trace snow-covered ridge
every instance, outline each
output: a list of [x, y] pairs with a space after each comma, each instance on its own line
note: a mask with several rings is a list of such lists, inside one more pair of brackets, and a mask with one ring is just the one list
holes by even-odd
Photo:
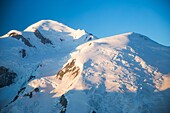
[[60, 33], [67, 33], [68, 35], [73, 37], [73, 39], [77, 39], [86, 34], [87, 33], [83, 30], [77, 29], [79, 30], [75, 30], [63, 24], [56, 21], [50, 20], [42, 20], [30, 26], [23, 31], [32, 32], [34, 32], [35, 29], [43, 30], [51, 32], [54, 31]]
[[48, 30], [52, 28], [53, 29], [54, 29], [59, 32], [65, 31], [65, 32], [69, 31], [73, 31], [75, 30], [63, 24], [56, 21], [50, 20], [42, 20], [40, 21], [39, 21], [34, 24], [33, 24], [25, 29], [24, 31], [32, 31], [33, 29], [37, 29], [41, 27], [45, 29], [46, 30]]
[[[50, 20], [42, 20], [28, 27], [22, 32], [16, 31], [12, 31], [7, 34], [5, 38], [0, 38], [0, 78], [2, 82], [4, 80], [2, 76], [8, 76], [4, 79], [9, 79], [13, 76], [12, 81], [7, 84], [3, 83], [0, 89], [0, 112], [4, 113], [8, 112], [13, 113], [23, 112], [28, 113], [32, 112], [35, 113], [39, 112], [42, 113], [99, 113], [135, 113], [150, 112], [159, 113], [161, 112], [168, 113], [170, 100], [170, 86], [169, 82], [170, 74], [170, 48], [157, 43], [145, 36], [137, 33], [131, 32], [113, 36], [98, 39], [90, 33], [88, 33], [83, 30], [75, 30], [58, 22]], [[12, 72], [11, 76], [8, 74]]]
[[[81, 30], [79, 29], [75, 30], [63, 24], [56, 21], [50, 20], [42, 20], [38, 22], [35, 22], [37, 23], [31, 25], [25, 29], [25, 30], [21, 32], [22, 31], [12, 30], [10, 31], [5, 35], [0, 38], [15, 37], [15, 35], [19, 41], [20, 38], [26, 40], [28, 40], [31, 45], [37, 45], [38, 42], [42, 42], [44, 44], [50, 44], [56, 46], [61, 43], [61, 41], [69, 43], [70, 41], [72, 41], [71, 44], [74, 40], [76, 44], [77, 43], [83, 43], [90, 40], [97, 38], [90, 33], [85, 32], [85, 30]], [[36, 39], [37, 38], [41, 39], [40, 40], [40, 41]], [[21, 38], [17, 37], [17, 36], [19, 35], [20, 37]], [[67, 42], [68, 40], [69, 42]], [[34, 44], [35, 43], [37, 44]]]
[[[5, 70], [9, 70], [17, 74], [17, 75], [14, 81], [17, 83], [13, 84], [11, 83], [13, 82], [9, 82], [5, 83], [4, 81], [2, 88], [0, 90], [0, 94], [2, 98], [0, 98], [0, 108], [1, 108], [7, 105], [11, 102], [16, 99], [16, 95], [22, 90], [20, 89], [25, 89], [25, 85], [31, 80], [36, 78], [40, 78], [44, 76], [56, 74], [57, 72], [63, 65], [68, 59], [70, 56], [69, 54], [79, 45], [85, 42], [92, 40], [94, 40], [96, 37], [89, 33], [87, 33], [83, 30], [75, 30], [64, 25], [58, 22], [50, 20], [42, 20], [28, 27], [26, 30], [22, 31], [12, 30], [2, 37], [0, 39], [0, 65], [2, 68], [0, 71], [2, 72], [1, 74], [6, 74], [3, 72], [3, 68], [4, 66]], [[9, 77], [0, 76], [2, 80], [3, 79], [9, 79], [14, 76], [7, 75], [8, 74], [4, 75]], [[38, 71], [38, 70], [41, 68], [40, 75]], [[9, 91], [14, 93], [8, 93], [8, 91]], [[9, 85], [8, 87], [4, 87], [4, 86]], [[10, 94], [8, 95], [3, 95], [5, 94]], [[44, 67], [43, 71], [42, 67]], [[10, 80], [8, 81], [12, 81], [14, 80]]]

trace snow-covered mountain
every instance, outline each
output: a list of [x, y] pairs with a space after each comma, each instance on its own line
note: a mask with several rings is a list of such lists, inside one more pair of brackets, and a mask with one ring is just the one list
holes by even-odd
[[143, 35], [132, 32], [99, 39], [94, 35], [83, 30], [75, 30], [67, 26], [52, 20], [42, 20], [28, 27], [22, 32], [13, 30], [0, 38], [0, 111], [3, 113], [55, 113], [153, 113], [168, 113], [170, 109], [170, 48], [157, 43]]

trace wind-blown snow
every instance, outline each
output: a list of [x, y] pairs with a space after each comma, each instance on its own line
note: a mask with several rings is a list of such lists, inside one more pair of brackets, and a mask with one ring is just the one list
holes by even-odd
[[[158, 113], [163, 112], [168, 113], [170, 100], [170, 83], [169, 85], [170, 77], [170, 48], [159, 44], [153, 41], [147, 37], [133, 32], [118, 35], [94, 40], [96, 37], [91, 34], [87, 33], [83, 30], [75, 30], [55, 21], [49, 20], [43, 20], [30, 26], [22, 32], [18, 32], [32, 44], [36, 47], [29, 47], [22, 42], [22, 40], [18, 40], [11, 37], [1, 38], [0, 41], [1, 44], [0, 49], [0, 65], [11, 69], [18, 75], [15, 83], [0, 89], [0, 108], [2, 112], [16, 113], [23, 112], [28, 113], [32, 112], [35, 113], [39, 112], [44, 113], [59, 113], [63, 112], [70, 113], [118, 113], [123, 112], [134, 113], [151, 112]], [[33, 34], [37, 28], [43, 37], [50, 40], [52, 44], [44, 44]], [[26, 49], [26, 57], [23, 58], [19, 50]], [[18, 98], [13, 102], [11, 102], [16, 96], [18, 94]], [[64, 101], [61, 101], [62, 95], [64, 95]], [[25, 88], [19, 93], [17, 92], [23, 88]], [[38, 88], [39, 92], [34, 91]]]

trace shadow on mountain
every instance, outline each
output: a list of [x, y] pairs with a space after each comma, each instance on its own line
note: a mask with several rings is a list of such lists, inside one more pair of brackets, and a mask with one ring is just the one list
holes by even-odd
[[[158, 71], [164, 74], [168, 74], [170, 70], [169, 67], [170, 67], [170, 63], [166, 60], [170, 58], [170, 49], [167, 48], [170, 48], [162, 45], [161, 45], [154, 41], [143, 35], [137, 34], [138, 33], [134, 33], [129, 36], [130, 41], [129, 41], [128, 45], [129, 49], [131, 46], [133, 50], [134, 48], [135, 53], [138, 53], [135, 55], [137, 55], [141, 58], [148, 64], [149, 64], [154, 67], [158, 69]], [[162, 59], [163, 58], [165, 59]]]
[[[81, 111], [77, 110], [74, 110], [77, 108], [88, 109], [88, 112], [86, 113], [94, 113], [92, 112], [99, 113], [125, 113], [129, 112], [136, 113], [169, 113], [170, 109], [170, 89], [168, 89], [163, 91], [155, 92], [151, 92], [153, 93], [152, 95], [148, 95], [147, 92], [142, 94], [138, 94], [138, 92], [134, 93], [135, 92], [108, 92], [104, 91], [101, 93], [102, 92], [98, 89], [94, 89], [93, 91], [89, 90], [71, 90], [65, 94], [67, 99], [67, 96], [69, 96], [68, 105], [68, 107], [70, 103], [73, 108], [66, 108], [66, 110], [68, 109], [72, 109], [73, 111], [71, 112], [77, 113]], [[84, 100], [84, 99], [87, 94], [88, 99], [86, 100]], [[90, 96], [88, 95], [91, 94]]]
[[[21, 112], [29, 113], [30, 112], [36, 113], [37, 112], [41, 109], [45, 110], [44, 113], [49, 111], [53, 112], [57, 112], [64, 113], [71, 110], [75, 113], [79, 113], [83, 111], [84, 110], [88, 112], [86, 113], [124, 113], [128, 112], [137, 113], [135, 112], [142, 113], [169, 113], [170, 109], [170, 89], [167, 89], [163, 91], [159, 91], [155, 92], [154, 91], [149, 85], [144, 83], [139, 86], [136, 92], [131, 92], [127, 89], [125, 85], [123, 84], [119, 91], [120, 92], [108, 92], [104, 83], [105, 83], [105, 78], [101, 78], [101, 84], [97, 85], [98, 84], [92, 84], [90, 88], [87, 90], [75, 90], [73, 89], [64, 94], [59, 97], [55, 97], [55, 93], [51, 93], [52, 90], [54, 90], [53, 86], [50, 84], [46, 84], [46, 87], [40, 87], [34, 88], [28, 85], [27, 86], [26, 88], [21, 88], [21, 89], [16, 96], [12, 102], [2, 110], [2, 113], [3, 113], [3, 110], [8, 111], [13, 112], [11, 111], [18, 109], [20, 113]], [[90, 81], [86, 81], [84, 82], [90, 83]], [[20, 107], [18, 106], [22, 106], [21, 108], [17, 108], [15, 107]]]

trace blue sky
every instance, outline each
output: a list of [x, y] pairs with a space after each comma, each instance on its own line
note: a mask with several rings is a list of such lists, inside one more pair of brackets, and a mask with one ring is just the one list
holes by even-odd
[[90, 32], [99, 37], [111, 36], [117, 34], [128, 32], [135, 32], [143, 34], [147, 36], [157, 42], [164, 45], [170, 46], [170, 1], [166, 0], [1, 0], [0, 9], [0, 20], [1, 18], [0, 25], [1, 25], [0, 30], [0, 35], [2, 35], [13, 29], [19, 30], [23, 30], [30, 25], [40, 20], [45, 19], [50, 19], [58, 21], [71, 27], [75, 29], [84, 29], [89, 32]]

